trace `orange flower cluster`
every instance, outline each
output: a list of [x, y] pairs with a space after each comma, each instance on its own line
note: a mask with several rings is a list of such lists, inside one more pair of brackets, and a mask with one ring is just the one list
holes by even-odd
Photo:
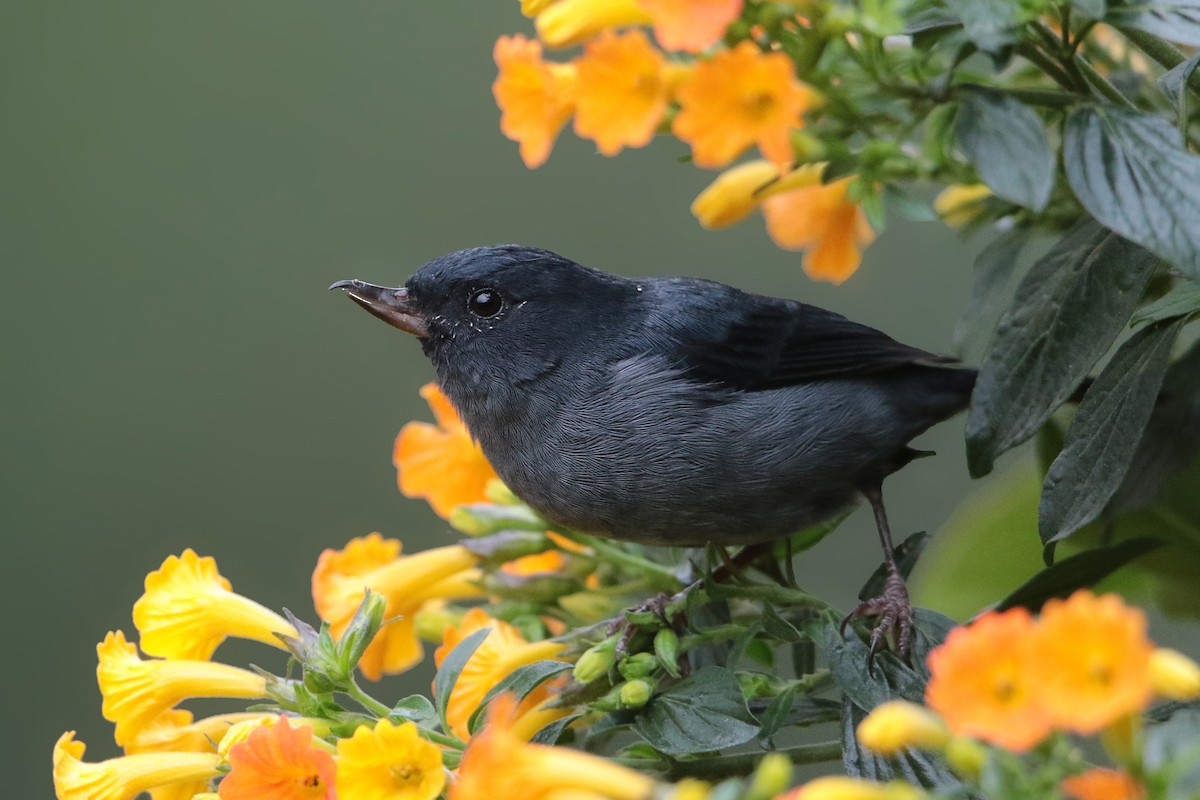
[[1024, 609], [988, 614], [969, 626], [953, 630], [942, 645], [929, 655], [930, 680], [925, 694], [928, 706], [940, 714], [954, 734], [978, 738], [1013, 751], [1027, 751], [1055, 730], [1093, 734], [1143, 710], [1157, 691], [1172, 691], [1162, 679], [1142, 612], [1125, 604], [1118, 596], [1079, 591], [1066, 600], [1049, 601], [1037, 621]]

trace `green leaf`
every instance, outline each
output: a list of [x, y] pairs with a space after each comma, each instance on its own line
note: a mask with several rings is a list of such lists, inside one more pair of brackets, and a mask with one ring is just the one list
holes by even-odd
[[542, 660], [525, 665], [506, 675], [501, 681], [490, 688], [468, 720], [468, 728], [473, 735], [485, 717], [486, 710], [492, 700], [501, 693], [508, 692], [514, 695], [518, 703], [522, 701], [532, 692], [550, 678], [572, 669], [573, 665], [566, 662], [547, 660]]
[[1134, 313], [1131, 323], [1136, 325], [1181, 317], [1189, 317], [1200, 312], [1200, 283], [1183, 280], [1164, 296]]
[[1063, 448], [1046, 475], [1039, 510], [1038, 524], [1040, 537], [1044, 545], [1060, 541], [1099, 516], [1121, 484], [1148, 423], [1168, 366], [1171, 350], [1182, 323], [1178, 320], [1158, 323], [1139, 329], [1117, 352], [1087, 392], [1065, 437]]
[[997, 611], [1022, 606], [1036, 613], [1048, 599], [1067, 596], [1077, 589], [1091, 587], [1117, 570], [1163, 544], [1160, 540], [1143, 537], [1120, 542], [1114, 545], [1087, 550], [1064, 559], [1036, 574], [997, 605]]
[[1095, 20], [1101, 20], [1107, 15], [1107, 5], [1106, 0], [1071, 0], [1071, 6], [1080, 12], [1085, 16]]
[[1004, 295], [1018, 267], [1021, 253], [1030, 238], [1032, 231], [1027, 227], [1017, 227], [996, 237], [981, 250], [975, 260], [973, 268], [974, 276], [970, 294], [963, 314], [956, 324], [952, 336], [952, 346], [960, 353], [969, 339], [976, 331], [985, 331], [990, 334], [1003, 307], [996, 299]]
[[412, 721], [419, 724], [438, 718], [438, 711], [430, 700], [423, 695], [415, 694], [404, 698], [397, 702], [389, 715], [390, 718]]
[[1145, 0], [1141, 2], [1128, 2], [1112, 3], [1106, 21], [1115, 25], [1124, 25], [1142, 30], [1171, 41], [1195, 46], [1200, 44], [1200, 0]]
[[759, 736], [765, 740], [769, 740], [775, 733], [779, 731], [786, 721], [797, 696], [798, 690], [796, 684], [791, 684], [782, 692], [773, 698], [765, 710], [759, 716], [762, 726]]
[[773, 638], [785, 643], [795, 643], [805, 638], [805, 634], [798, 629], [790, 622], [781, 616], [772, 603], [763, 603], [762, 622], [764, 631]]
[[581, 718], [583, 714], [573, 714], [554, 721], [548, 724], [542, 728], [530, 739], [530, 743], [537, 744], [553, 745], [557, 743], [559, 739], [570, 724]]
[[1055, 156], [1047, 140], [1042, 120], [1034, 111], [1010, 95], [982, 87], [972, 87], [962, 89], [963, 97], [956, 125], [956, 143], [979, 173], [983, 180], [997, 196], [1037, 211], [1044, 209], [1049, 200], [1055, 178]]
[[1158, 78], [1157, 84], [1167, 97], [1173, 108], [1178, 112], [1184, 108], [1184, 102], [1188, 88], [1188, 82], [1192, 74], [1200, 64], [1200, 52], [1170, 70]]
[[962, 21], [967, 37], [981, 50], [994, 54], [1017, 41], [1017, 28], [1022, 20], [1021, 4], [1010, 0], [946, 0], [946, 6]]
[[792, 536], [790, 546], [792, 554], [797, 554], [812, 548], [840, 526], [851, 512], [845, 512], [823, 522], [815, 524]]
[[1146, 247], [1194, 278], [1200, 278], [1200, 180], [1200, 157], [1187, 152], [1180, 132], [1164, 119], [1138, 112], [1106, 106], [1078, 108], [1068, 116], [1064, 141], [1064, 161], [1069, 181], [1080, 202], [1096, 219], [1115, 232]]
[[976, 384], [966, 428], [968, 461], [971, 474], [976, 478], [990, 472], [998, 455], [1028, 439], [1075, 390], [1125, 326], [1153, 272], [1157, 260], [1149, 253], [1089, 220], [1074, 226], [1024, 277], [998, 327]]
[[468, 661], [490, 632], [491, 628], [487, 627], [473, 633], [458, 643], [444, 659], [434, 678], [433, 692], [438, 714], [444, 730], [450, 730], [446, 720], [446, 707], [459, 675]]
[[[895, 547], [896, 560], [902, 577], [907, 578], [916, 564], [925, 546], [931, 538], [927, 532], [922, 531], [913, 534]], [[886, 563], [880, 565], [868, 579], [860, 591], [858, 597], [863, 601], [880, 596], [883, 592], [885, 582], [888, 572]]]
[[719, 750], [746, 742], [758, 735], [760, 726], [747, 709], [738, 680], [730, 670], [708, 665], [653, 698], [637, 717], [633, 729], [657, 750], [670, 755], [680, 755]]

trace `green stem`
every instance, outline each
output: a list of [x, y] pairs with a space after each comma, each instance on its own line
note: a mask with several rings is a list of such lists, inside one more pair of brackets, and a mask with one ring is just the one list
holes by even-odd
[[673, 569], [629, 552], [598, 537], [571, 531], [569, 537], [589, 547], [604, 559], [618, 565], [623, 566], [645, 575], [654, 589], [674, 591], [682, 586], [673, 573]]
[[1054, 60], [1045, 54], [1032, 43], [1024, 42], [1016, 45], [1016, 52], [1042, 70], [1065, 89], [1076, 91], [1080, 89], [1064, 69]]
[[[346, 693], [365, 709], [378, 718], [389, 718], [393, 709], [369, 695], [352, 679]], [[418, 726], [418, 732], [425, 738], [435, 743], [462, 751], [466, 744], [455, 736], [449, 736]]]
[[701, 644], [735, 639], [746, 631], [746, 626], [735, 624], [726, 624], [703, 630], [697, 633], [684, 636], [680, 639], [679, 647], [682, 652]]
[[804, 607], [836, 613], [836, 609], [828, 603], [804, 591], [775, 584], [753, 584], [745, 586], [723, 585], [712, 593], [725, 597], [741, 597], [757, 599], [789, 607]]
[[[1169, 70], [1184, 62], [1187, 57], [1183, 52], [1173, 45], [1153, 35], [1140, 30], [1118, 25], [1116, 28], [1133, 44], [1146, 55], [1163, 67]], [[1192, 72], [1189, 77], [1188, 86], [1195, 94], [1200, 95], [1200, 70]]]
[[[667, 769], [665, 776], [669, 781], [685, 777], [695, 777], [707, 779], [718, 779], [751, 774], [762, 759], [762, 752], [750, 752], [685, 761], [674, 761]], [[795, 764], [814, 764], [842, 759], [842, 745], [840, 741], [827, 741], [813, 744], [798, 745], [773, 751], [786, 756]]]
[[1081, 72], [1087, 83], [1097, 90], [1107, 99], [1118, 105], [1131, 109], [1136, 109], [1136, 105], [1124, 95], [1110, 82], [1103, 76], [1082, 56], [1076, 54], [1070, 63]]
[[[986, 88], [1003, 93], [1030, 105], [1052, 108], [1069, 108], [1080, 102], [1077, 94], [1052, 90], [1015, 88], [999, 86], [991, 86]], [[959, 87], [973, 86], [976, 84], [959, 84]]]

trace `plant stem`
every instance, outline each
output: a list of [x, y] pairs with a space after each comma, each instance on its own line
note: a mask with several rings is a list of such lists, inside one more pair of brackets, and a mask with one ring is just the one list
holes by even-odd
[[673, 591], [681, 588], [681, 583], [673, 573], [673, 569], [629, 552], [598, 537], [571, 531], [569, 537], [587, 546], [610, 562], [629, 568], [646, 576], [652, 586], [657, 589]]
[[1087, 83], [1097, 90], [1106, 98], [1118, 105], [1131, 109], [1136, 109], [1136, 105], [1124, 95], [1110, 82], [1103, 76], [1082, 56], [1076, 54], [1070, 63], [1081, 72]]
[[[1170, 70], [1182, 63], [1187, 57], [1183, 52], [1173, 45], [1153, 35], [1140, 30], [1118, 25], [1116, 28], [1132, 43], [1146, 55], [1166, 69]], [[1188, 86], [1195, 94], [1200, 95], [1200, 71], [1193, 71], [1188, 80]]]
[[1076, 86], [1070, 75], [1054, 60], [1045, 54], [1032, 43], [1023, 42], [1016, 45], [1016, 52], [1042, 70], [1054, 80], [1066, 89], [1076, 91], [1080, 88]]
[[[671, 781], [684, 777], [696, 777], [708, 779], [716, 779], [751, 774], [762, 758], [762, 753], [758, 751], [686, 761], [675, 761], [667, 769], [665, 777]], [[798, 745], [774, 751], [788, 757], [795, 764], [813, 764], [842, 759], [842, 746], [840, 741], [826, 741], [821, 743]]]
[[[388, 718], [391, 714], [393, 709], [369, 695], [352, 679], [346, 693], [363, 707], [378, 718]], [[425, 738], [437, 744], [460, 750], [464, 748], [465, 744], [455, 736], [445, 735], [417, 725], [419, 734]]]
[[823, 611], [837, 612], [830, 604], [802, 590], [794, 589], [776, 584], [754, 584], [746, 586], [721, 585], [719, 589], [714, 589], [713, 594], [723, 597], [744, 597], [753, 598], [789, 607], [805, 607]]

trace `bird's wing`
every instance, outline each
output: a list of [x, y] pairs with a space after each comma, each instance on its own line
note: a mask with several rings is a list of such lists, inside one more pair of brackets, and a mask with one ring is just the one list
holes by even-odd
[[723, 327], [690, 328], [677, 342], [686, 372], [696, 379], [746, 391], [774, 388], [830, 378], [869, 374], [913, 364], [941, 365], [956, 363], [955, 359], [939, 356], [898, 342], [880, 331], [854, 322], [837, 313], [796, 302], [759, 302], [743, 308]]

